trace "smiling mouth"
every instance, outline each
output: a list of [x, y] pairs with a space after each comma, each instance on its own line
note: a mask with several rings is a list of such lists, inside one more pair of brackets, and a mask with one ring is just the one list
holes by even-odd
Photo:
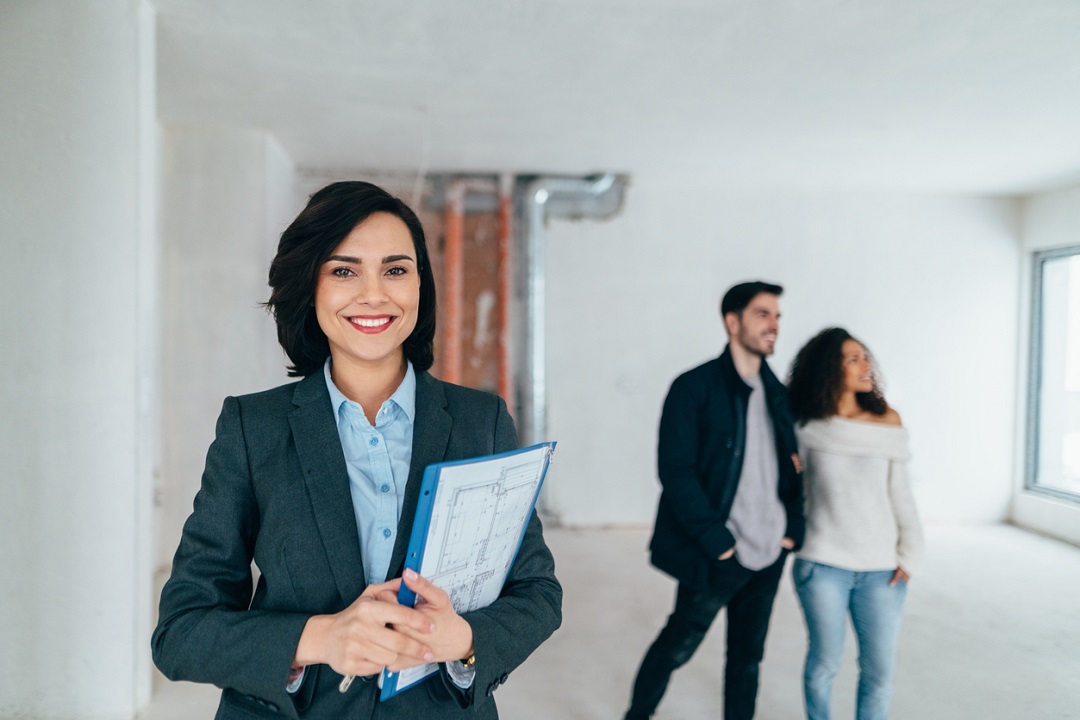
[[395, 318], [388, 315], [377, 317], [351, 317], [347, 319], [353, 326], [363, 332], [367, 332], [380, 331], [389, 325]]

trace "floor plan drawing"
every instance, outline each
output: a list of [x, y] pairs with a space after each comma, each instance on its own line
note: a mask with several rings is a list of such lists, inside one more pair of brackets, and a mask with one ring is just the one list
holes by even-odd
[[[499, 597], [525, 532], [554, 449], [555, 443], [545, 443], [521, 450], [472, 460], [439, 464], [426, 468], [406, 564], [448, 594], [456, 611], [462, 613], [487, 606]], [[386, 699], [437, 671], [437, 665], [431, 664], [394, 673], [384, 672], [382, 698]], [[406, 603], [415, 602], [410, 592], [403, 584], [398, 601]]]
[[486, 605], [495, 599], [510, 568], [538, 491], [543, 469], [536, 462], [520, 461], [513, 465], [484, 468], [491, 473], [472, 472], [472, 478], [448, 476], [441, 478], [436, 494], [428, 539], [440, 550], [436, 553], [426, 554], [421, 573], [449, 594], [458, 612]]

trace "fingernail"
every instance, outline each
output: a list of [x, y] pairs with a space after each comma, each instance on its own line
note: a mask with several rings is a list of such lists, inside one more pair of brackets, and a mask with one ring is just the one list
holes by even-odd
[[415, 570], [410, 569], [406, 569], [404, 573], [405, 578], [411, 580], [415, 580], [418, 576]]
[[434, 654], [429, 651], [430, 652], [425, 652], [423, 656], [424, 660], [431, 662], [434, 658]]
[[429, 627], [429, 631], [430, 633], [434, 633], [436, 629], [436, 627], [434, 623], [431, 623]]

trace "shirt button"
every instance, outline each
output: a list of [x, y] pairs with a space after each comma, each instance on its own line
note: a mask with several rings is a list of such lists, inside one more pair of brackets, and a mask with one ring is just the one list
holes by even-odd
[[372, 437], [369, 442], [372, 447], [377, 446], [379, 443], [379, 439], [376, 437]]
[[381, 492], [385, 493], [389, 492], [390, 488], [388, 484], [384, 484], [379, 487]]
[[390, 529], [388, 528], [384, 528], [383, 531], [383, 537], [389, 539], [391, 535], [392, 534]]

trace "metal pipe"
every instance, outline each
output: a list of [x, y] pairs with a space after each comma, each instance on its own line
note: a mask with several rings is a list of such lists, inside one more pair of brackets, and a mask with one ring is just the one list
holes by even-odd
[[617, 176], [609, 173], [593, 178], [574, 178], [542, 177], [529, 182], [524, 195], [524, 212], [526, 220], [526, 250], [527, 276], [526, 319], [528, 328], [525, 337], [527, 347], [525, 360], [528, 386], [522, 400], [528, 407], [524, 417], [525, 429], [523, 435], [530, 444], [544, 441], [546, 432], [546, 355], [545, 296], [546, 274], [544, 251], [544, 231], [548, 213], [548, 202], [555, 196], [567, 196], [571, 198], [598, 198], [611, 191], [621, 191], [621, 185], [616, 187]]

